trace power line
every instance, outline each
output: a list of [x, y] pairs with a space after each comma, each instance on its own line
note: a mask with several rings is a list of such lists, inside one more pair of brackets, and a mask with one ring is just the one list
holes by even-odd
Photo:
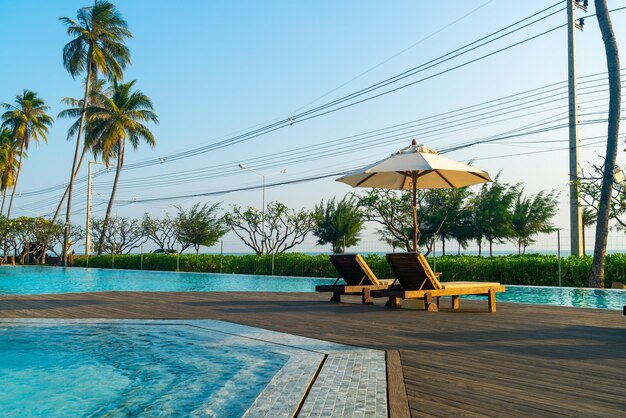
[[[559, 28], [565, 26], [561, 24], [561, 26], [553, 28], [540, 34], [524, 40], [512, 45], [506, 47], [499, 50], [462, 64], [458, 66], [452, 68], [428, 77], [421, 79], [400, 87], [401, 88], [407, 87], [414, 84], [444, 73], [448, 72], [460, 67], [495, 54], [504, 50], [509, 49], [520, 44], [536, 38]], [[461, 50], [479, 42], [505, 30], [515, 26], [522, 22], [527, 20], [544, 12], [553, 8], [562, 2], [558, 2], [553, 5], [510, 25], [476, 41], [475, 41], [447, 54], [445, 54], [438, 58], [445, 57], [457, 51]], [[147, 160], [149, 161], [132, 164], [130, 164], [124, 169], [129, 170], [135, 168], [140, 168], [144, 166], [151, 161], [153, 161], [153, 163], [148, 165], [154, 165], [154, 160]], [[377, 84], [373, 86], [376, 87], [380, 84], [383, 83], [383, 84], [396, 78], [406, 76], [407, 70], [405, 72], [384, 81]], [[556, 12], [550, 14], [528, 24], [523, 26], [524, 27], [528, 26], [546, 18], [562, 10], [562, 8]], [[423, 66], [438, 60], [436, 59], [428, 62], [412, 69], [407, 71], [409, 72], [418, 69]], [[512, 33], [513, 32], [508, 33], [490, 41], [490, 42]], [[387, 94], [398, 89], [398, 88], [392, 90], [382, 93]], [[183, 158], [182, 154], [174, 155], [178, 158]], [[621, 10], [626, 8], [626, 7], [622, 8], [611, 10], [614, 11]], [[65, 186], [56, 186], [56, 189], [61, 189]], [[368, 98], [367, 100], [381, 96], [379, 95]], [[289, 119], [290, 124], [294, 123], [293, 119]], [[357, 104], [363, 102], [359, 100], [359, 102], [351, 104], [352, 105]], [[160, 163], [164, 161], [160, 158], [158, 161]], [[170, 157], [166, 157], [169, 161], [171, 156]], [[96, 173], [96, 176], [100, 174], [101, 173]], [[519, 28], [514, 31], [520, 30]], [[481, 44], [482, 47], [485, 44]], [[325, 112], [324, 114], [329, 113]], [[306, 113], [311, 111], [307, 111]]]
[[[249, 161], [255, 163], [260, 169], [275, 166], [286, 163], [293, 164], [348, 153], [353, 151], [352, 139], [347, 145], [341, 145], [342, 139], [335, 139], [322, 146], [315, 145], [295, 149], [276, 154], [270, 154], [253, 159]], [[234, 173], [240, 171], [235, 168], [236, 162], [230, 162], [208, 168], [204, 168], [162, 175], [157, 178], [153, 176], [141, 177], [123, 181], [119, 188], [130, 188], [143, 187], [151, 185], [160, 185], [175, 184], [195, 180], [203, 180], [218, 177], [224, 174]], [[359, 138], [358, 143], [359, 150], [368, 149], [371, 143], [374, 147], [388, 144], [389, 140], [399, 140], [417, 136], [422, 140], [435, 133], [439, 136], [439, 131], [451, 132], [451, 128], [462, 126], [464, 128], [481, 126], [513, 120], [509, 117], [480, 125], [467, 125], [483, 120], [511, 113], [511, 111], [494, 114], [488, 117], [479, 118], [459, 124], [457, 119], [455, 123], [434, 129], [427, 129], [419, 131], [400, 131], [393, 135], [379, 137], [380, 133], [373, 135]], [[542, 113], [551, 109], [545, 109], [520, 115], [513, 118], [524, 117], [538, 113]], [[515, 111], [538, 107], [537, 105], [523, 107]], [[552, 109], [567, 107], [562, 105]], [[388, 131], [382, 133], [389, 134], [394, 131]], [[206, 174], [213, 174], [207, 178]]]
[[[424, 138], [437, 131], [450, 133], [455, 125], [446, 125], [442, 128], [440, 123], [445, 121], [454, 122], [459, 126], [470, 126], [469, 124], [529, 108], [536, 108], [542, 105], [558, 101], [558, 96], [566, 93], [559, 91], [565, 88], [566, 81], [562, 81], [476, 104], [386, 127], [345, 137], [332, 139], [313, 145], [301, 147], [279, 153], [254, 158], [249, 161], [260, 165], [272, 161], [280, 163], [280, 159], [305, 154], [310, 161], [311, 150], [316, 149], [339, 149], [337, 145], [347, 141], [359, 141], [360, 146], [371, 141], [363, 141], [372, 138], [379, 142], [397, 139], [403, 139], [406, 135], [419, 136]], [[165, 179], [184, 175], [195, 176], [204, 173], [215, 173], [224, 172], [224, 168], [232, 166], [232, 162], [218, 165], [208, 168], [190, 170], [162, 175], [155, 181], [161, 182]], [[597, 89], [583, 93], [584, 95], [598, 93], [606, 90], [597, 90], [600, 80], [605, 85], [604, 78], [597, 79], [607, 73], [598, 73], [580, 77], [581, 90]], [[64, 189], [65, 185], [60, 185], [52, 187], [23, 193], [23, 197]], [[417, 127], [435, 125], [439, 128], [427, 130], [411, 130]], [[142, 181], [139, 179], [122, 180], [122, 185]], [[106, 169], [93, 173], [96, 178], [104, 174]], [[86, 177], [77, 179], [77, 184], [85, 182]], [[227, 170], [226, 173], [230, 173], [234, 170]], [[555, 89], [556, 85], [563, 85]], [[398, 135], [389, 135], [393, 133]]]
[[[215, 191], [180, 195], [148, 198], [141, 199], [136, 203], [142, 203], [158, 201], [166, 201], [191, 198], [221, 195], [235, 192], [255, 190], [263, 187], [259, 185], [248, 186], [226, 189]], [[267, 184], [266, 183], [265, 188], [296, 184], [337, 176], [343, 175], [359, 167], [352, 167], [339, 171], [335, 171], [314, 176], [303, 177], [293, 180], [289, 180]], [[457, 147], [440, 151], [439, 154], [444, 154], [464, 148], [480, 144], [504, 139], [517, 137], [566, 128], [569, 124], [563, 124], [558, 126], [550, 127], [539, 130], [513, 135], [503, 136], [499, 138], [491, 138], [481, 141], [477, 141]], [[607, 120], [596, 120], [585, 123], [588, 124], [605, 123]], [[532, 152], [537, 153], [546, 152], [546, 150]]]
[[[159, 164], [164, 161], [173, 161], [211, 151], [255, 138], [298, 123], [355, 105], [410, 86], [427, 80], [470, 64], [542, 36], [563, 26], [557, 27], [486, 55], [428, 77], [356, 102], [331, 110], [327, 110], [322, 113], [318, 113], [328, 108], [363, 95], [402, 79], [408, 74], [414, 75], [422, 68], [429, 65], [434, 66], [437, 61], [493, 36], [547, 11], [563, 2], [559, 1], [553, 5], [516, 22], [464, 46], [425, 63], [358, 91], [293, 116], [251, 131], [233, 137], [191, 150], [156, 159], [148, 160], [127, 165], [127, 169], [139, 168], [149, 165]], [[480, 45], [482, 46], [515, 32], [517, 29]], [[552, 15], [552, 14], [532, 22], [534, 24]], [[446, 61], [441, 61], [438, 65]]]

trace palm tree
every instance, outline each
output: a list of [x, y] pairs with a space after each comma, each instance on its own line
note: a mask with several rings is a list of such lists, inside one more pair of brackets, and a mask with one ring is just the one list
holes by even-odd
[[133, 36], [127, 28], [127, 23], [113, 4], [106, 1], [96, 0], [94, 6], [81, 8], [77, 13], [77, 21], [64, 17], [59, 18], [67, 28], [67, 33], [74, 38], [66, 44], [63, 50], [63, 58], [64, 66], [73, 78], [87, 71], [85, 89], [77, 132], [77, 138], [67, 195], [68, 199], [67, 206], [63, 248], [63, 259], [65, 265], [67, 254], [67, 244], [69, 231], [73, 185], [85, 153], [79, 159], [80, 141], [84, 126], [86, 110], [91, 85], [97, 80], [98, 72], [110, 79], [121, 79], [125, 67], [130, 61], [130, 52], [124, 43], [126, 39]]
[[518, 243], [518, 254], [525, 253], [527, 246], [535, 241], [532, 236], [542, 233], [547, 233], [552, 232], [556, 229], [550, 221], [557, 213], [558, 197], [558, 192], [554, 190], [550, 192], [541, 191], [536, 195], [529, 197], [525, 197], [522, 190], [520, 190], [513, 205], [511, 222], [514, 233], [513, 239]]
[[363, 217], [356, 200], [353, 195], [348, 195], [338, 201], [334, 198], [315, 206], [314, 213], [313, 211], [316, 224], [313, 234], [318, 237], [317, 245], [331, 244], [333, 253], [344, 253], [347, 247], [356, 245], [359, 241], [359, 234], [363, 226]]
[[13, 184], [13, 189], [10, 200], [6, 218], [9, 219], [22, 165], [22, 161], [32, 139], [38, 142], [40, 138], [47, 142], [47, 137], [48, 129], [53, 123], [53, 118], [46, 113], [49, 108], [41, 98], [35, 92], [28, 90], [24, 90], [22, 94], [16, 96], [15, 105], [4, 103], [0, 106], [6, 110], [1, 117], [2, 121], [2, 126], [11, 129], [13, 138], [18, 142], [20, 147], [18, 165]]
[[[67, 139], [69, 140], [78, 132], [81, 127], [81, 123], [83, 111], [83, 106], [84, 100], [74, 98], [66, 97], [61, 100], [61, 102], [69, 107], [60, 112], [57, 116], [57, 119], [62, 118], [76, 118], [75, 122], [68, 128]], [[103, 91], [105, 84], [105, 80], [96, 80], [91, 86], [90, 95], [88, 104], [94, 101], [93, 100], [94, 93], [100, 93]], [[74, 178], [78, 173], [85, 156], [90, 149], [92, 144], [87, 141], [84, 144], [80, 158], [78, 162]], [[52, 223], [54, 224], [61, 210], [63, 203], [68, 195], [70, 190], [69, 185], [65, 190], [52, 219]], [[85, 125], [89, 125], [87, 120]]]
[[87, 116], [90, 122], [87, 135], [88, 139], [93, 145], [93, 149], [96, 156], [100, 155], [103, 161], [108, 164], [112, 158], [117, 158], [116, 173], [111, 194], [108, 205], [99, 242], [98, 254], [102, 253], [104, 240], [117, 187], [124, 160], [125, 145], [127, 140], [134, 149], [138, 148], [141, 138], [153, 148], [156, 144], [153, 134], [144, 123], [149, 122], [158, 123], [158, 117], [153, 111], [153, 106], [149, 97], [141, 92], [132, 90], [135, 83], [134, 80], [127, 83], [119, 83], [114, 79], [109, 95], [98, 93], [94, 94], [94, 104], [89, 106], [87, 110]]
[[609, 84], [609, 107], [605, 161], [599, 206], [597, 212], [597, 218], [593, 260], [588, 283], [590, 287], [604, 288], [604, 273], [609, 222], [610, 205], [613, 186], [613, 178], [612, 174], [616, 159], [620, 119], [621, 95], [620, 63], [617, 43], [610, 17], [606, 0], [594, 0], [596, 15], [605, 47]]
[[[0, 168], [1, 172], [0, 177], [0, 189], [2, 192], [2, 203], [0, 207], [0, 217], [4, 212], [4, 207], [6, 198], [7, 190], [13, 186], [19, 163], [18, 155], [20, 154], [20, 144], [13, 136], [11, 130], [5, 127], [0, 129]], [[24, 153], [23, 158], [27, 158], [26, 154]]]

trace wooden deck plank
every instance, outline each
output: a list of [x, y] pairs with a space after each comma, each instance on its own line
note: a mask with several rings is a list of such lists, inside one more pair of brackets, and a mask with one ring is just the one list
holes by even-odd
[[389, 418], [410, 418], [410, 412], [405, 384], [399, 351], [395, 350], [388, 350], [386, 353], [387, 377], [387, 388], [389, 408]]
[[613, 311], [499, 303], [497, 313], [489, 314], [484, 307], [485, 301], [463, 300], [459, 312], [452, 311], [449, 300], [443, 302], [439, 313], [390, 309], [382, 306], [383, 300], [377, 300], [374, 306], [361, 306], [359, 297], [346, 297], [343, 303], [329, 303], [326, 295], [306, 293], [245, 293], [106, 292], [58, 295], [12, 296], [0, 297], [0, 317], [208, 319], [218, 319], [325, 340], [383, 350], [399, 350], [407, 396], [413, 416], [556, 416], [560, 415], [621, 416], [626, 409], [626, 320], [621, 311]]

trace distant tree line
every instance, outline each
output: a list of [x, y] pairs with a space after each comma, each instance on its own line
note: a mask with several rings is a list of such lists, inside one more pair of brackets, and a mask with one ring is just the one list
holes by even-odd
[[[381, 189], [373, 189], [361, 194], [349, 194], [340, 199], [323, 200], [311, 210], [290, 208], [279, 202], [270, 202], [264, 211], [253, 207], [243, 208], [235, 204], [225, 215], [219, 215], [220, 204], [197, 204], [186, 210], [179, 208], [175, 216], [153, 217], [146, 213], [141, 220], [122, 217], [97, 218], [92, 220], [91, 233], [94, 248], [100, 248], [104, 253], [127, 254], [150, 242], [165, 253], [183, 252], [192, 248], [198, 254], [201, 246], [210, 247], [219, 241], [228, 231], [232, 231], [241, 241], [258, 255], [283, 253], [303, 243], [308, 234], [315, 236], [319, 246], [329, 245], [333, 253], [342, 253], [359, 243], [364, 225], [368, 222], [378, 224], [380, 239], [395, 249], [406, 250], [410, 248], [413, 234], [411, 199], [410, 192], [397, 192]], [[521, 255], [535, 240], [538, 234], [554, 231], [551, 219], [556, 215], [558, 195], [556, 191], [543, 191], [531, 196], [525, 195], [522, 185], [502, 183], [498, 175], [493, 183], [485, 184], [475, 192], [468, 188], [423, 190], [418, 191], [418, 222], [420, 246], [427, 255], [432, 251], [436, 242], [440, 242], [445, 256], [447, 241], [453, 240], [458, 242], [458, 253], [472, 242], [477, 244], [480, 256], [487, 247], [488, 254], [493, 256], [493, 245], [507, 241], [515, 242]], [[5, 237], [5, 245], [17, 256], [23, 255], [23, 251], [40, 252], [49, 247], [55, 254], [62, 241], [63, 225], [41, 218], [22, 217], [12, 221], [0, 217], [0, 234]], [[70, 244], [74, 244], [85, 237], [81, 227], [72, 227]]]
[[[453, 239], [458, 243], [459, 249], [466, 248], [470, 242], [475, 242], [481, 256], [485, 245], [489, 247], [489, 256], [493, 255], [493, 244], [512, 240], [517, 244], [519, 253], [524, 253], [527, 247], [534, 242], [537, 234], [550, 232], [554, 230], [551, 220], [557, 213], [558, 192], [554, 191], [543, 191], [533, 196], [526, 196], [521, 184], [511, 185], [501, 182], [498, 175], [494, 182], [485, 184], [475, 193], [470, 188], [418, 190], [418, 215], [419, 241], [426, 254], [432, 251], [435, 241], [439, 240], [442, 244], [444, 256], [446, 252], [445, 241]], [[374, 189], [359, 197], [358, 204], [362, 209], [365, 220], [375, 222], [382, 226], [381, 230], [382, 240], [404, 250], [410, 249], [413, 232], [410, 192], [396, 193], [386, 190]]]

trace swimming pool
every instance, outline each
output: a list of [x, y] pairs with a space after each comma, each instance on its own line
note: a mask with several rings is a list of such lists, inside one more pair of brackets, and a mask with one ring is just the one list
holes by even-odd
[[0, 268], [0, 295], [17, 294], [43, 294], [110, 291], [168, 291], [191, 292], [224, 291], [304, 292], [314, 291], [316, 285], [333, 283], [334, 279], [323, 279], [295, 277], [262, 276], [203, 273], [186, 273], [128, 270], [81, 268], [70, 268], [35, 266], [23, 266], [19, 267], [4, 266]]
[[[231, 291], [302, 292], [314, 292], [316, 285], [333, 283], [334, 279], [318, 278], [198, 273], [184, 273], [128, 270], [71, 268], [28, 266], [22, 267], [2, 266], [0, 270], [0, 296], [14, 294], [43, 294], [110, 291], [178, 291], [182, 292]], [[506, 292], [497, 294], [498, 301], [507, 302], [621, 310], [626, 304], [626, 290], [519, 286], [508, 285]]]
[[385, 352], [333, 343], [214, 320], [180, 320], [0, 319], [0, 417], [140, 416], [144, 417], [181, 416], [233, 417], [292, 416], [299, 410], [304, 417], [321, 409], [320, 402], [333, 413], [358, 407], [370, 412], [368, 416], [387, 417]]
[[221, 334], [174, 327], [156, 327], [148, 325], [109, 324], [105, 325], [41, 326], [0, 326], [0, 379], [2, 386], [0, 393], [0, 417], [48, 416], [181, 416], [241, 416], [287, 360], [287, 356], [264, 349], [261, 344], [233, 344], [231, 336]]
[[504, 302], [525, 303], [555, 305], [562, 306], [607, 309], [617, 309], [621, 310], [626, 304], [626, 291], [614, 289], [601, 289], [558, 287], [524, 286], [520, 286], [506, 285], [506, 292], [497, 294], [498, 301]]

